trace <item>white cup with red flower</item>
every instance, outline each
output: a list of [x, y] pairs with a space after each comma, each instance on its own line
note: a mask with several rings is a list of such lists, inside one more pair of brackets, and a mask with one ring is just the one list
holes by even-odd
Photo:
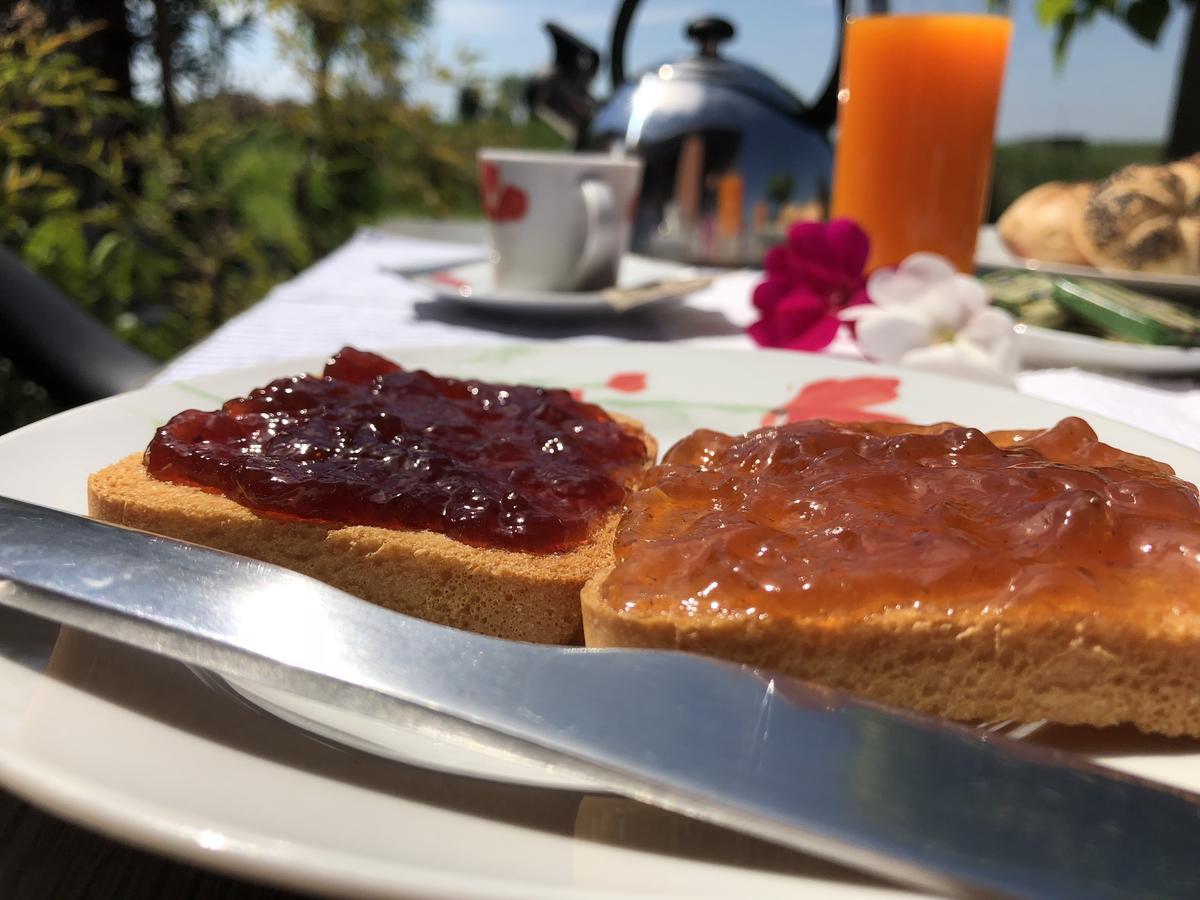
[[599, 290], [616, 284], [621, 257], [628, 248], [642, 177], [642, 163], [639, 159], [596, 154], [580, 154], [516, 150], [484, 149], [478, 154], [483, 211], [488, 220], [494, 278], [498, 288], [564, 292]]

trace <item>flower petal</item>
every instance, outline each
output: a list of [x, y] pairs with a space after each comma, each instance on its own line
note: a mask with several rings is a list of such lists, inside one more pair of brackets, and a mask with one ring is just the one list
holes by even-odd
[[966, 324], [958, 333], [958, 337], [987, 348], [997, 347], [1005, 343], [1015, 343], [1014, 318], [1004, 310], [994, 307], [985, 307], [972, 315]]
[[977, 380], [1003, 385], [1012, 386], [1019, 367], [1019, 361], [1015, 340], [1006, 347], [1000, 347], [990, 354], [978, 345], [961, 339], [957, 339], [951, 344], [975, 369], [978, 374]]
[[781, 326], [794, 331], [803, 331], [829, 314], [829, 307], [820, 298], [802, 290], [795, 290], [776, 306], [771, 318]]
[[977, 347], [967, 342], [953, 341], [917, 349], [905, 354], [900, 361], [901, 365], [920, 370], [994, 384], [1010, 385], [1013, 379], [1012, 374], [1001, 365]]
[[909, 308], [928, 319], [937, 332], [954, 334], [968, 322], [972, 310], [962, 298], [956, 282], [952, 277], [928, 284], [925, 290], [910, 302]]
[[956, 270], [949, 260], [938, 254], [927, 252], [920, 252], [912, 254], [900, 263], [899, 270], [902, 274], [928, 282], [933, 282], [947, 280], [958, 274]]
[[764, 256], [763, 267], [768, 276], [787, 276], [790, 271], [790, 251], [786, 245], [781, 244], [771, 247]]
[[[838, 311], [837, 316], [844, 322], [854, 322], [865, 315], [881, 309], [868, 301], [866, 304], [855, 304], [845, 307]], [[888, 312], [898, 312], [889, 308]]]
[[865, 283], [860, 280], [857, 286], [850, 294], [849, 298], [844, 305], [843, 309], [859, 306], [871, 305], [871, 301], [866, 289]]
[[746, 330], [747, 334], [760, 346], [767, 347], [776, 347], [780, 346], [777, 337], [776, 332], [772, 327], [769, 321], [764, 319], [755, 322], [748, 326]]
[[829, 315], [828, 306], [820, 298], [803, 291], [793, 291], [779, 302], [759, 321], [750, 326], [748, 331], [753, 339], [762, 346], [775, 347], [794, 347], [807, 331]]
[[827, 224], [817, 221], [801, 221], [793, 224], [788, 232], [787, 247], [802, 259], [807, 260], [827, 260], [831, 254], [831, 249], [827, 234]]
[[815, 351], [827, 347], [833, 340], [841, 326], [841, 322], [833, 315], [827, 313], [821, 318], [814, 322], [805, 330], [796, 334], [783, 345], [790, 349], [804, 351]]
[[760, 304], [758, 288], [755, 292], [754, 304], [765, 316], [774, 315], [785, 305], [793, 311], [797, 308], [804, 307], [823, 312], [828, 311], [829, 305], [825, 298], [803, 286], [781, 280], [773, 284], [771, 288], [764, 290], [764, 305]]
[[786, 246], [788, 252], [786, 273], [788, 277], [805, 284], [815, 291], [827, 295], [846, 288], [847, 279], [861, 280], [861, 265], [857, 271], [848, 272], [843, 269], [835, 249], [831, 244], [824, 222], [801, 222], [792, 226]]
[[856, 277], [861, 274], [869, 254], [869, 240], [867, 234], [854, 220], [846, 218], [838, 218], [829, 221], [826, 227], [826, 239], [829, 246], [831, 261], [841, 272]]
[[880, 306], [894, 307], [907, 305], [922, 295], [929, 287], [931, 283], [895, 269], [878, 269], [869, 276], [866, 285], [867, 294], [872, 302]]
[[1004, 311], [993, 307], [989, 307], [975, 313], [968, 324], [956, 337], [955, 343], [970, 344], [989, 357], [1001, 371], [1007, 373], [1010, 381], [1014, 378], [1020, 366], [1020, 354], [1012, 317]]
[[902, 309], [867, 307], [855, 319], [855, 334], [859, 347], [868, 358], [881, 362], [890, 363], [898, 362], [905, 354], [928, 345], [933, 339], [933, 331], [927, 319]]
[[906, 258], [897, 269], [881, 269], [872, 274], [867, 283], [867, 289], [872, 301], [883, 306], [901, 305], [914, 302], [931, 291], [953, 282], [956, 272], [948, 261], [942, 257], [932, 253], [915, 253]]
[[768, 314], [789, 292], [791, 288], [791, 282], [785, 278], [769, 277], [757, 285], [753, 291], [752, 300], [754, 306], [763, 314]]
[[961, 303], [972, 311], [981, 310], [989, 305], [990, 300], [988, 291], [982, 282], [970, 275], [959, 273], [955, 273], [953, 280]]

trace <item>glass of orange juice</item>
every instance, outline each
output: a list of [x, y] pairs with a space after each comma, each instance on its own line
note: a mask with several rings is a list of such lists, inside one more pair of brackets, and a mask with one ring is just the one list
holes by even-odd
[[868, 0], [851, 0], [845, 29], [832, 202], [832, 214], [857, 219], [872, 240], [868, 269], [894, 265], [914, 251], [931, 251], [947, 256], [960, 271], [971, 272], [977, 235], [985, 210], [989, 187], [995, 124], [1012, 28], [1005, 5], [983, 0]]

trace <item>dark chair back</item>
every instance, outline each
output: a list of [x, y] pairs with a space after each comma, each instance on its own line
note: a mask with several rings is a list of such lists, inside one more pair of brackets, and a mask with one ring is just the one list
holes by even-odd
[[104, 325], [89, 315], [54, 286], [25, 267], [21, 260], [7, 248], [0, 246], [0, 354], [11, 359], [24, 376], [43, 385], [61, 405], [77, 405], [141, 386], [160, 366], [155, 360], [120, 340]]

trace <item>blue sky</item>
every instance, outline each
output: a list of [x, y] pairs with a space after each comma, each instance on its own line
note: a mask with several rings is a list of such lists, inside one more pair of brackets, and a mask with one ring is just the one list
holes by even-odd
[[[1119, 26], [1104, 20], [1078, 32], [1064, 68], [1055, 69], [1050, 36], [1033, 18], [1032, 0], [1012, 0], [1016, 25], [997, 131], [1001, 140], [1057, 134], [1083, 134], [1092, 139], [1161, 140], [1168, 129], [1186, 20], [1177, 6], [1157, 47], [1145, 45]], [[737, 24], [739, 34], [726, 52], [766, 70], [804, 97], [812, 97], [830, 64], [834, 29], [833, 4], [824, 0], [716, 0], [697, 4], [678, 0], [645, 0], [637, 17], [627, 55], [627, 69], [636, 72], [652, 64], [686, 54], [689, 48], [682, 36], [682, 22], [705, 13], [720, 14]], [[600, 48], [605, 46], [613, 8], [608, 4], [584, 0], [435, 0], [435, 21], [421, 40], [422, 50], [452, 63], [461, 48], [478, 55], [477, 69], [483, 76], [530, 72], [549, 59], [549, 44], [541, 29], [542, 22], [552, 18]], [[235, 54], [233, 84], [271, 96], [303, 95], [303, 85], [280, 58], [270, 27], [264, 26]], [[444, 107], [452, 94], [443, 88], [418, 84], [416, 95]], [[607, 78], [596, 85], [607, 90]]]

